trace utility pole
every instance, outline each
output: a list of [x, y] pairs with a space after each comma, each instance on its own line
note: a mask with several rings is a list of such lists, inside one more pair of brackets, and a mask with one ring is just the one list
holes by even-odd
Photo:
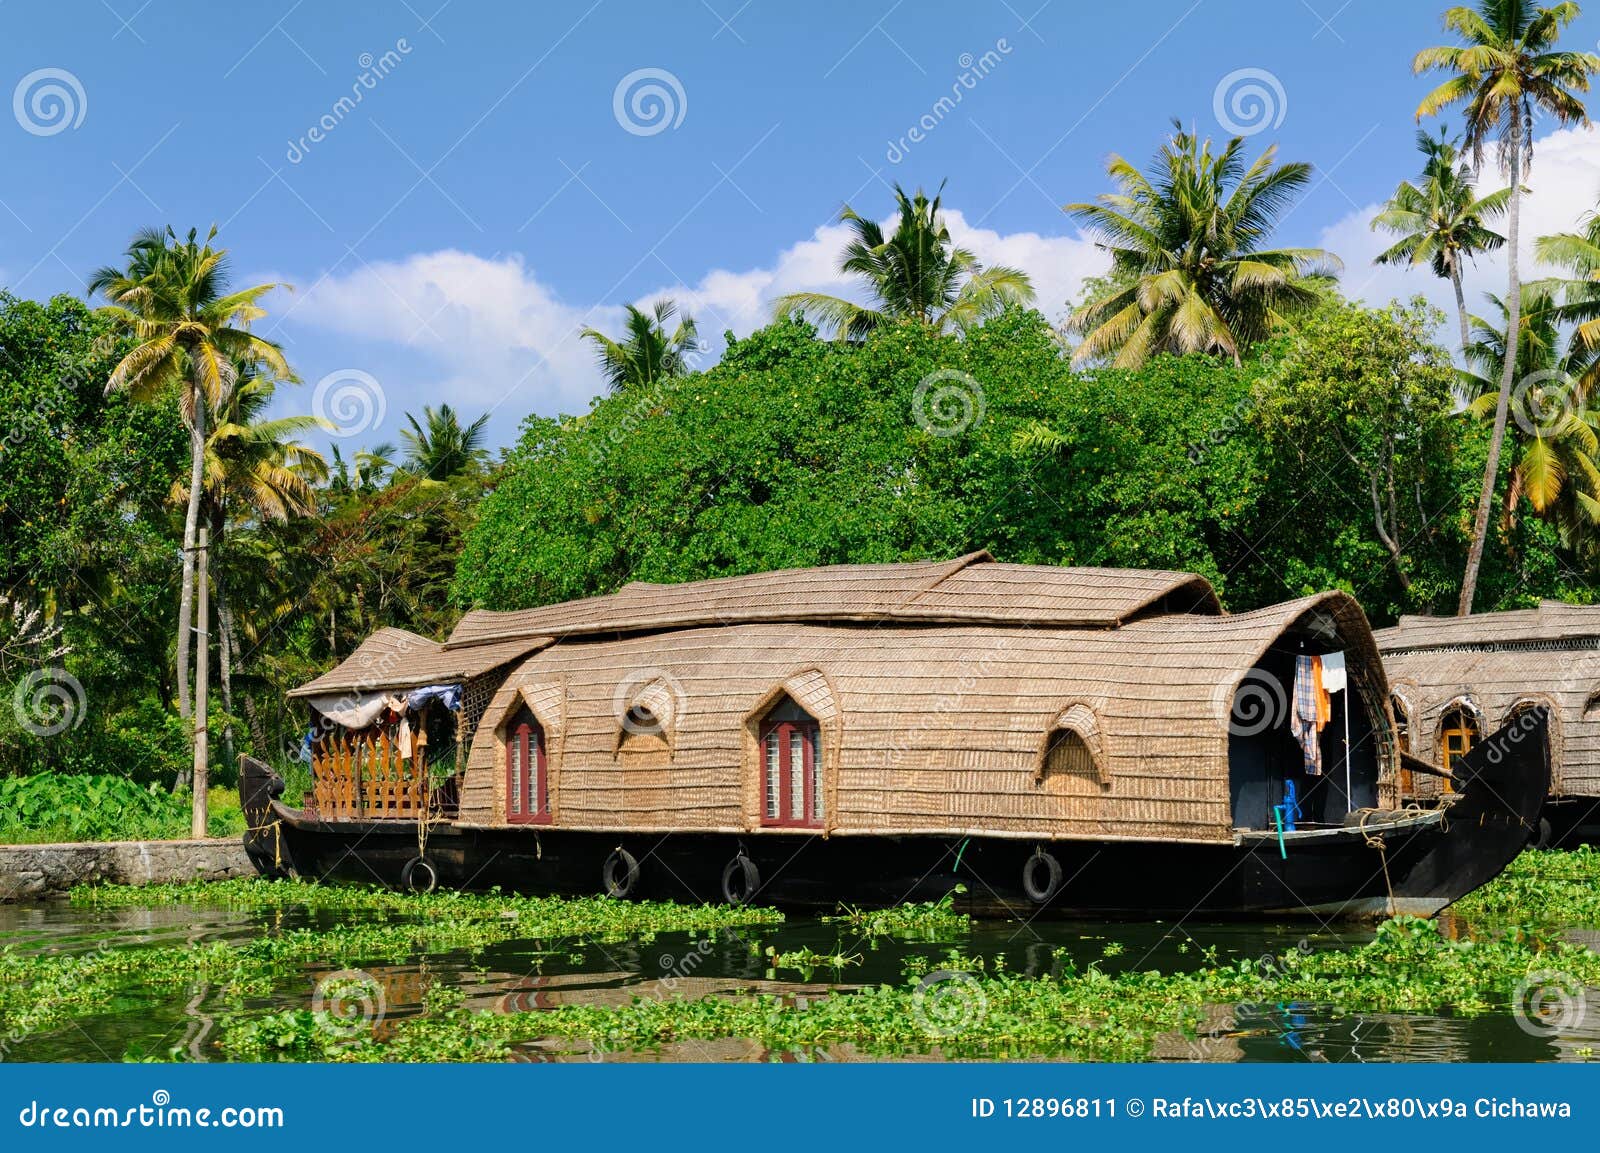
[[196, 622], [194, 743], [192, 779], [193, 799], [191, 835], [195, 838], [206, 838], [208, 830], [208, 719], [209, 597], [208, 578], [209, 530], [203, 526], [197, 530], [196, 553]]

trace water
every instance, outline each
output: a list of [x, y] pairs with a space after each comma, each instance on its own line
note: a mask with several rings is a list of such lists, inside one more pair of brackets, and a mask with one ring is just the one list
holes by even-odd
[[[1079, 968], [1181, 970], [1279, 956], [1290, 950], [1348, 947], [1370, 939], [1370, 930], [1347, 926], [1316, 929], [1303, 923], [977, 922], [971, 931], [923, 941], [863, 936], [846, 925], [793, 918], [785, 924], [706, 933], [664, 933], [616, 942], [507, 941], [476, 955], [438, 953], [405, 965], [359, 965], [382, 989], [376, 1029], [417, 1014], [427, 990], [442, 985], [464, 992], [466, 1008], [495, 1011], [527, 1011], [575, 1004], [626, 1005], [636, 996], [739, 996], [761, 991], [806, 998], [878, 983], [902, 983], [908, 966], [936, 969], [951, 950], [985, 958], [989, 968], [1035, 976], [1060, 970], [1067, 956]], [[1532, 1061], [1584, 1059], [1590, 1046], [1600, 1050], [1600, 992], [1573, 1026], [1561, 1035], [1530, 1036], [1508, 1012], [1464, 1018], [1442, 1013], [1348, 1015], [1313, 1005], [1208, 1005], [1204, 1025], [1196, 1036], [1164, 1035], [1152, 1057], [1164, 1061]], [[44, 904], [0, 907], [0, 943], [26, 951], [84, 951], [110, 944], [123, 948], [221, 941], [235, 943], [285, 929], [360, 922], [363, 914], [235, 911], [169, 905], [105, 909]], [[208, 987], [155, 996], [135, 985], [95, 1013], [56, 1029], [16, 1038], [0, 1050], [8, 1061], [117, 1061], [129, 1056], [164, 1056], [174, 1049], [196, 1061], [222, 1059], [213, 1041], [219, 1019], [239, 1010]], [[848, 1047], [800, 1053], [773, 1052], [756, 1042], [733, 1040], [674, 1044], [659, 1052], [603, 1055], [606, 1060], [849, 1060], [858, 1056]], [[245, 1007], [247, 1011], [309, 1007], [328, 966], [308, 966]], [[767, 949], [846, 955], [857, 960], [842, 969], [772, 970]], [[531, 1060], [586, 1059], [581, 1042], [527, 1044], [518, 1055]]]

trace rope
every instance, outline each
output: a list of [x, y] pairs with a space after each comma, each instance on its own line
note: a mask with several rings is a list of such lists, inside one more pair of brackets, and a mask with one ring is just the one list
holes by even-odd
[[1368, 832], [1366, 826], [1369, 817], [1373, 815], [1374, 810], [1363, 810], [1358, 821], [1358, 833], [1364, 837], [1366, 847], [1378, 850], [1387, 893], [1388, 911], [1390, 917], [1396, 915], [1396, 907], [1390, 874], [1388, 870], [1386, 844], [1382, 837]]
[[274, 867], [281, 869], [282, 865], [281, 838], [281, 819], [275, 819], [266, 825], [253, 827], [247, 826], [245, 833], [264, 833], [269, 830], [273, 831], [274, 847]]

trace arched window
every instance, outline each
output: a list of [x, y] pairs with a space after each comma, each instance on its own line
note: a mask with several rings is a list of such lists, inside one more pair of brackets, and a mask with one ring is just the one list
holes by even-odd
[[1395, 721], [1396, 738], [1397, 748], [1402, 752], [1408, 753], [1412, 751], [1409, 708], [1404, 698], [1398, 694], [1392, 694], [1391, 703]]
[[531, 711], [525, 706], [516, 712], [509, 724], [506, 734], [506, 816], [509, 823], [526, 824], [549, 823], [552, 815], [550, 806], [546, 744], [543, 730]]
[[819, 727], [817, 721], [786, 696], [762, 720], [758, 735], [762, 766], [762, 823], [768, 826], [791, 827], [822, 827], [824, 818], [824, 796]]
[[1104, 737], [1096, 714], [1088, 704], [1077, 702], [1062, 710], [1052, 721], [1035, 764], [1035, 784], [1059, 791], [1078, 792], [1074, 782], [1104, 787], [1111, 784]]
[[[1439, 743], [1441, 766], [1446, 772], [1453, 772], [1455, 762], [1469, 751], [1479, 740], [1481, 733], [1476, 713], [1463, 705], [1456, 705], [1446, 710], [1441, 720]], [[1445, 788], [1451, 788], [1448, 780]]]

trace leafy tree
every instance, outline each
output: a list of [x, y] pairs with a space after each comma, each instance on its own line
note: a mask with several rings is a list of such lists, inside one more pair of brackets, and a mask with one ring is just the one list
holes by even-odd
[[[1448, 354], [1430, 339], [1441, 316], [1421, 301], [1375, 310], [1332, 298], [1272, 342], [1263, 353], [1268, 367], [1253, 395], [1250, 423], [1262, 432], [1271, 451], [1277, 491], [1291, 494], [1313, 533], [1324, 531], [1331, 520], [1365, 529], [1341, 544], [1375, 556], [1358, 589], [1367, 602], [1377, 602], [1392, 612], [1430, 610], [1452, 591], [1460, 543], [1451, 532], [1462, 497], [1451, 483], [1458, 438], [1454, 408], [1456, 375]], [[1320, 551], [1308, 540], [1297, 540], [1291, 548], [1308, 560]], [[1336, 578], [1348, 579], [1361, 571], [1352, 555]]]
[[1276, 145], [1247, 165], [1241, 136], [1232, 139], [1218, 152], [1176, 123], [1146, 174], [1118, 155], [1107, 166], [1118, 191], [1101, 195], [1096, 203], [1073, 203], [1064, 208], [1098, 238], [1113, 263], [1107, 289], [1073, 311], [1068, 326], [1086, 336], [1073, 356], [1080, 363], [1109, 358], [1115, 367], [1137, 368], [1157, 353], [1220, 353], [1239, 363], [1245, 349], [1265, 338], [1285, 315], [1314, 304], [1320, 296], [1315, 279], [1339, 268], [1338, 258], [1318, 248], [1263, 248], [1295, 197], [1309, 182], [1311, 166], [1301, 163], [1275, 164]]
[[1511, 393], [1517, 362], [1516, 343], [1520, 329], [1519, 233], [1521, 183], [1532, 165], [1532, 120], [1537, 109], [1561, 124], [1588, 123], [1585, 107], [1577, 94], [1588, 91], [1590, 75], [1600, 68], [1600, 56], [1556, 49], [1561, 31], [1580, 14], [1577, 3], [1565, 2], [1546, 7], [1519, 0], [1479, 0], [1475, 7], [1459, 6], [1446, 10], [1443, 24], [1465, 43], [1422, 49], [1414, 59], [1414, 70], [1447, 72], [1453, 74], [1424, 97], [1417, 110], [1418, 119], [1457, 104], [1464, 104], [1465, 143], [1480, 168], [1488, 139], [1497, 139], [1500, 165], [1510, 184], [1507, 212], [1508, 315], [1506, 329], [1512, 344], [1503, 364], [1491, 436], [1458, 607], [1461, 616], [1472, 611], [1504, 441]]
[[180, 416], [189, 429], [191, 462], [183, 540], [183, 566], [177, 638], [177, 666], [180, 712], [186, 719], [190, 712], [188, 667], [193, 613], [194, 560], [205, 464], [207, 408], [220, 409], [237, 380], [236, 363], [259, 363], [285, 381], [296, 379], [277, 345], [249, 332], [249, 324], [265, 315], [258, 301], [277, 285], [265, 284], [229, 292], [226, 250], [213, 248], [214, 227], [202, 245], [193, 229], [181, 242], [170, 228], [141, 230], [127, 249], [125, 267], [102, 267], [89, 278], [89, 294], [102, 293], [111, 302], [105, 311], [138, 341], [112, 371], [106, 384], [107, 392], [127, 391], [140, 401], [160, 398], [177, 385]]
[[1566, 348], [1552, 295], [1553, 285], [1546, 283], [1522, 284], [1518, 339], [1507, 342], [1511, 311], [1499, 296], [1488, 297], [1495, 314], [1491, 319], [1472, 318], [1476, 339], [1467, 349], [1469, 364], [1479, 370], [1461, 372], [1461, 387], [1470, 414], [1485, 421], [1493, 415], [1509, 342], [1516, 347], [1517, 364], [1512, 375], [1525, 384], [1514, 392], [1509, 406], [1515, 429], [1506, 429], [1518, 449], [1506, 501], [1507, 514], [1513, 514], [1524, 496], [1538, 514], [1547, 515], [1575, 541], [1600, 522], [1600, 468], [1595, 414], [1590, 413], [1580, 383], [1591, 375], [1600, 356], [1575, 337]]
[[1478, 197], [1471, 168], [1460, 156], [1455, 144], [1441, 133], [1437, 138], [1420, 131], [1416, 142], [1425, 159], [1420, 181], [1402, 181], [1370, 226], [1399, 235], [1401, 239], [1374, 259], [1379, 264], [1429, 264], [1436, 276], [1449, 282], [1455, 294], [1463, 350], [1471, 343], [1462, 284], [1462, 263], [1478, 254], [1503, 247], [1506, 239], [1485, 223], [1504, 214], [1511, 194], [1509, 187]]
[[[1589, 212], [1581, 221], [1577, 231], [1541, 237], [1536, 240], [1535, 252], [1539, 262], [1563, 269], [1567, 275], [1556, 279], [1550, 288], [1556, 294], [1551, 303], [1554, 317], [1559, 323], [1575, 325], [1569, 352], [1600, 353], [1600, 212]], [[1594, 394], [1600, 381], [1600, 366], [1592, 362], [1576, 382], [1580, 401], [1586, 404]]]
[[[234, 761], [233, 704], [233, 676], [238, 644], [231, 593], [231, 528], [316, 514], [317, 505], [314, 485], [328, 478], [328, 464], [319, 452], [297, 439], [301, 433], [330, 426], [326, 420], [307, 414], [268, 419], [265, 414], [275, 394], [275, 382], [250, 365], [235, 366], [236, 384], [228, 394], [208, 436], [202, 514], [208, 526], [214, 561], [209, 571], [220, 627], [219, 668], [224, 714], [229, 718], [223, 729], [227, 764]], [[181, 482], [174, 482], [171, 499], [181, 503], [187, 495]]]
[[483, 444], [484, 431], [490, 415], [486, 413], [470, 424], [463, 426], [457, 413], [449, 404], [441, 404], [437, 409], [425, 405], [421, 423], [412, 413], [405, 414], [410, 427], [400, 432], [405, 446], [405, 470], [424, 484], [442, 483], [476, 466], [488, 456]]
[[880, 225], [845, 205], [839, 218], [854, 235], [841, 256], [840, 270], [858, 278], [877, 307], [871, 307], [828, 294], [805, 292], [784, 295], [773, 303], [773, 315], [780, 318], [799, 313], [848, 339], [859, 340], [888, 323], [908, 320], [939, 331], [965, 331], [1012, 305], [1029, 305], [1035, 296], [1030, 280], [1022, 270], [1004, 266], [985, 268], [969, 250], [955, 246], [942, 216], [942, 188], [931, 200], [920, 190], [910, 198], [897, 184], [894, 188], [898, 218], [893, 233], [886, 238]]
[[599, 365], [611, 391], [626, 387], [648, 385], [660, 379], [682, 376], [689, 371], [689, 357], [699, 349], [695, 320], [686, 313], [676, 326], [669, 329], [677, 310], [672, 300], [661, 300], [649, 314], [630, 304], [626, 306], [625, 334], [620, 341], [611, 339], [597, 329], [586, 327], [580, 335], [595, 344]]

